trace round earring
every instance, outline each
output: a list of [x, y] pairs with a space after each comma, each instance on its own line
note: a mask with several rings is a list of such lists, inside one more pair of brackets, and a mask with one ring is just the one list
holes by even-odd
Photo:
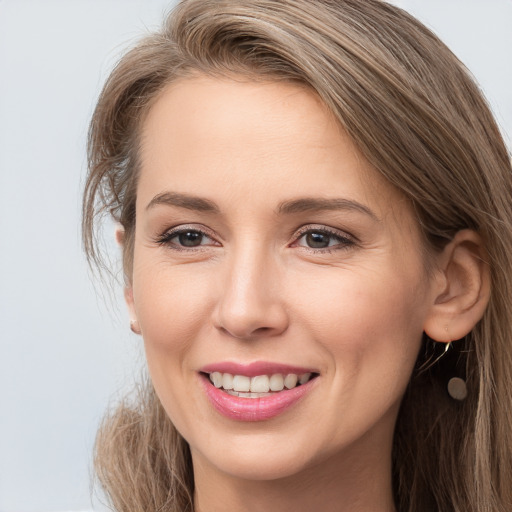
[[[447, 386], [447, 391], [451, 398], [458, 401], [464, 401], [467, 397], [468, 392], [467, 389], [467, 385], [465, 380], [459, 377], [453, 377], [449, 379]], [[450, 341], [446, 346], [444, 353], [446, 353], [451, 346], [452, 342]]]
[[138, 335], [142, 334], [141, 333], [141, 331], [139, 323], [137, 320], [131, 320], [130, 323], [130, 328], [132, 332]]
[[447, 388], [449, 394], [454, 400], [462, 401], [466, 399], [468, 393], [467, 388], [466, 382], [461, 378], [457, 377], [453, 377], [448, 381]]

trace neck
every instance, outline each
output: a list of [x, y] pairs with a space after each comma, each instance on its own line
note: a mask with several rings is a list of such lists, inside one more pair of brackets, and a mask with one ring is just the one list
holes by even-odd
[[[359, 450], [353, 446], [348, 450], [326, 458], [294, 475], [272, 480], [247, 480], [223, 472], [211, 466], [197, 454], [193, 454], [195, 485], [195, 512], [222, 512], [229, 510], [240, 512], [268, 512], [272, 510], [283, 512], [309, 512], [314, 509], [324, 512], [394, 512], [391, 478], [391, 443], [386, 443], [390, 447], [384, 455], [381, 445], [375, 450]], [[376, 439], [376, 446], [383, 439]], [[368, 438], [364, 442], [367, 449]]]

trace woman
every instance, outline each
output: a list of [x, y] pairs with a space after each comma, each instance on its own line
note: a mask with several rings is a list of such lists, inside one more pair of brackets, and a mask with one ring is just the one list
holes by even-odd
[[461, 64], [433, 34], [403, 11], [379, 1], [275, 0], [226, 1], [184, 0], [170, 16], [161, 32], [147, 37], [124, 56], [107, 81], [92, 120], [89, 150], [90, 169], [84, 200], [84, 242], [90, 259], [102, 265], [93, 239], [96, 217], [107, 210], [118, 221], [132, 331], [143, 336], [151, 382], [134, 403], [122, 403], [104, 422], [97, 440], [96, 469], [115, 510], [223, 510], [506, 511], [512, 507], [511, 363], [511, 168], [509, 156], [485, 101]]

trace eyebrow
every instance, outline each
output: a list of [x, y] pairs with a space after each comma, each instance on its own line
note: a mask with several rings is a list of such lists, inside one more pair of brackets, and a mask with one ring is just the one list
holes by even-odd
[[343, 198], [299, 198], [301, 199], [292, 200], [281, 203], [278, 208], [278, 213], [283, 214], [292, 214], [306, 212], [328, 211], [335, 210], [342, 210], [359, 212], [369, 216], [375, 221], [379, 221], [379, 219], [375, 213], [368, 207], [356, 201]]
[[147, 204], [146, 211], [158, 205], [174, 206], [191, 210], [214, 213], [221, 213], [218, 207], [214, 202], [207, 199], [180, 193], [172, 192], [165, 192], [157, 195]]
[[[277, 213], [287, 215], [305, 212], [314, 212], [340, 210], [359, 212], [369, 216], [375, 221], [379, 221], [378, 217], [373, 211], [366, 206], [358, 202], [343, 198], [298, 198], [300, 199], [291, 200], [280, 203], [277, 209]], [[191, 210], [219, 214], [220, 210], [216, 203], [208, 199], [181, 193], [173, 192], [163, 192], [155, 196], [147, 205], [146, 211], [158, 205], [174, 206]]]

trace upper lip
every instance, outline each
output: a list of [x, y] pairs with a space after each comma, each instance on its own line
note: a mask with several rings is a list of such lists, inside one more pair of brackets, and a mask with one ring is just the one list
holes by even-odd
[[229, 373], [233, 375], [242, 375], [252, 377], [260, 375], [287, 374], [295, 374], [299, 375], [307, 373], [318, 373], [318, 371], [310, 368], [280, 363], [263, 361], [256, 361], [251, 363], [245, 364], [235, 362], [225, 361], [209, 364], [204, 366], [198, 371], [205, 373], [211, 373], [215, 372], [224, 373]]

